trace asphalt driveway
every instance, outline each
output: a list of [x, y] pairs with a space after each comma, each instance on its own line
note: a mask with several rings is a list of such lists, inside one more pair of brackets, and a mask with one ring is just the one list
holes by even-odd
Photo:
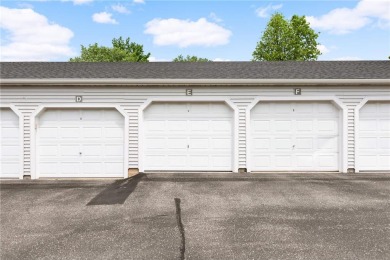
[[141, 175], [125, 180], [81, 180], [2, 181], [0, 186], [1, 248], [0, 259], [11, 259], [231, 259], [390, 259], [390, 173], [344, 175], [340, 174], [292, 174], [214, 175], [156, 174]]

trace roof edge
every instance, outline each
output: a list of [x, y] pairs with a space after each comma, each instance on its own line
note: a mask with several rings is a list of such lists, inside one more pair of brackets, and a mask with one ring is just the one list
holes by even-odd
[[48, 85], [52, 86], [59, 85], [94, 85], [92, 86], [101, 85], [129, 85], [136, 86], [159, 85], [222, 85], [226, 86], [233, 85], [310, 85], [390, 85], [390, 79], [115, 79], [105, 78], [101, 79], [97, 78], [87, 79], [74, 78], [76, 79], [62, 78], [51, 78], [49, 79], [1, 79], [0, 84], [3, 85], [39, 85], [44, 86]]

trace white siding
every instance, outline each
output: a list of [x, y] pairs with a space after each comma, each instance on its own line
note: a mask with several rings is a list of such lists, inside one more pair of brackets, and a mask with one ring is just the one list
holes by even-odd
[[[111, 86], [103, 87], [26, 87], [2, 87], [0, 97], [1, 104], [15, 104], [24, 116], [24, 134], [23, 138], [24, 142], [24, 174], [29, 176], [31, 168], [31, 147], [30, 116], [40, 103], [75, 103], [75, 95], [83, 95], [83, 103], [103, 103], [118, 104], [129, 114], [129, 168], [138, 168], [138, 109], [148, 98], [157, 97], [185, 97], [185, 91], [188, 87], [193, 89], [193, 96], [218, 97], [228, 97], [239, 109], [239, 147], [238, 151], [239, 161], [239, 168], [246, 168], [246, 109], [256, 96], [290, 96], [294, 100], [293, 89], [297, 86], [285, 87], [238, 87], [190, 87], [186, 86], [180, 87], [115, 87]], [[302, 96], [334, 96], [340, 99], [348, 109], [348, 168], [355, 168], [355, 156], [354, 151], [355, 147], [354, 130], [354, 109], [359, 102], [364, 98], [370, 96], [390, 96], [390, 86], [380, 87], [370, 87], [360, 86], [358, 87], [302, 87]]]

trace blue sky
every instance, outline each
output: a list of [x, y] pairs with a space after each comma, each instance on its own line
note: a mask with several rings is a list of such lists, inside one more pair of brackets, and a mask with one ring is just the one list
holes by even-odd
[[315, 31], [320, 32], [319, 47], [322, 53], [319, 60], [386, 60], [390, 54], [390, 0], [335, 1], [331, 0], [317, 1], [191, 1], [187, 0], [175, 1], [124, 0], [120, 1], [84, 0], [40, 0], [32, 1], [2, 0], [0, 6], [1, 50], [0, 55], [1, 61], [66, 61], [71, 57], [79, 55], [80, 45], [97, 44], [111, 46], [111, 38], [122, 36], [144, 45], [144, 50], [151, 53], [151, 61], [169, 61], [180, 54], [187, 55], [195, 55], [218, 61], [251, 61], [253, 51], [263, 32], [271, 14], [278, 11], [289, 18], [294, 14], [305, 15]]

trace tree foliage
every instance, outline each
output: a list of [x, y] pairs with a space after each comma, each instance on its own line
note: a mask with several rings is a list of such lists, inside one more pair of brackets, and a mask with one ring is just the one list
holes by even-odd
[[206, 58], [199, 58], [201, 57], [186, 55], [188, 56], [184, 57], [181, 55], [180, 55], [172, 60], [172, 61], [175, 62], [210, 62], [212, 61]]
[[130, 37], [125, 40], [121, 37], [112, 39], [112, 47], [100, 46], [96, 43], [87, 47], [81, 45], [81, 55], [78, 57], [71, 58], [69, 62], [147, 62], [150, 55], [150, 53], [144, 54], [143, 45], [138, 44], [134, 42], [130, 42]]
[[312, 29], [304, 16], [293, 15], [291, 20], [287, 20], [281, 13], [275, 13], [270, 19], [265, 30], [252, 55], [254, 61], [275, 61], [296, 60], [300, 61], [311, 60], [316, 60], [321, 53], [317, 47], [318, 44], [317, 39], [320, 33], [317, 33]]

